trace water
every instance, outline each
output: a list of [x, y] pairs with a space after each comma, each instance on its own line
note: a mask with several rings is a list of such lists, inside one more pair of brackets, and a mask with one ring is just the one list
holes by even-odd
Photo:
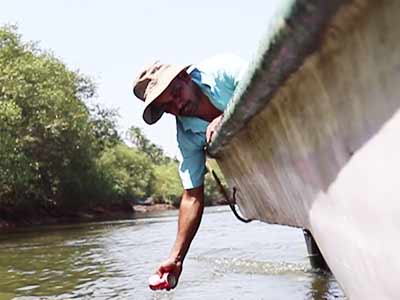
[[186, 299], [241, 299], [346, 299], [337, 283], [332, 277], [319, 274], [310, 269], [303, 236], [300, 230], [257, 222], [246, 224], [237, 221], [227, 207], [214, 207], [206, 209], [202, 224], [184, 264], [179, 286], [172, 292], [154, 292], [147, 288], [147, 279], [169, 252], [175, 237], [177, 212], [171, 211], [142, 215], [132, 220], [93, 223], [70, 226], [35, 227], [29, 231], [0, 235], [0, 300], [16, 299], [21, 300], [56, 299]]

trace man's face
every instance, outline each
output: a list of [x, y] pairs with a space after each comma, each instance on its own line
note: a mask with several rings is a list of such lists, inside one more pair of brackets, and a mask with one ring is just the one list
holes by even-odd
[[164, 111], [168, 113], [172, 114], [176, 116], [197, 116], [199, 108], [201, 98], [198, 91], [200, 90], [196, 89], [195, 83], [191, 79], [189, 75], [185, 74], [180, 75], [173, 80], [169, 86], [152, 104], [160, 108]]

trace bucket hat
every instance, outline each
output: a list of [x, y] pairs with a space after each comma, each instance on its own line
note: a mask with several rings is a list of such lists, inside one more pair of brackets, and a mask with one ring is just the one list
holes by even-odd
[[150, 66], [145, 68], [144, 70], [133, 83], [133, 91], [136, 97], [145, 102], [145, 105], [143, 113], [143, 119], [148, 124], [154, 124], [159, 120], [164, 112], [162, 109], [151, 104], [167, 89], [170, 84], [182, 71], [186, 71], [190, 66], [178, 66], [167, 64], [163, 64], [157, 61]]

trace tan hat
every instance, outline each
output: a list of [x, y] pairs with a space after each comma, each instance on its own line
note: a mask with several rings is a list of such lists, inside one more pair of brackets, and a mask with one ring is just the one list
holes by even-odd
[[166, 89], [169, 85], [182, 71], [186, 70], [190, 66], [177, 66], [166, 64], [162, 64], [158, 61], [144, 70], [134, 82], [133, 87], [133, 91], [136, 97], [137, 97], [145, 102], [145, 106], [143, 116], [144, 121], [149, 124], [153, 124], [159, 120], [164, 112], [163, 110], [151, 105]]

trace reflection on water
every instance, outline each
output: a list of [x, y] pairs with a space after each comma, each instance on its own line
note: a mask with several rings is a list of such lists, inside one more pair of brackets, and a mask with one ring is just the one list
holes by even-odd
[[312, 279], [310, 288], [305, 299], [315, 300], [324, 299], [345, 299], [342, 292], [339, 288], [337, 283], [334, 279], [330, 274], [313, 272], [311, 273]]
[[[67, 291], [79, 290], [79, 294], [89, 296], [91, 292], [89, 287], [98, 284], [107, 277], [111, 278], [119, 276], [119, 270], [113, 257], [107, 254], [107, 250], [104, 246], [108, 243], [107, 238], [109, 231], [108, 226], [89, 225], [88, 227], [60, 227], [55, 230], [51, 228], [25, 233], [17, 233], [7, 238], [3, 236], [0, 241], [1, 245], [0, 254], [0, 289], [1, 293], [12, 295], [33, 295], [37, 296], [62, 295]], [[114, 229], [119, 228], [114, 225]]]
[[273, 226], [255, 222], [247, 225], [237, 222], [225, 208], [208, 208], [198, 235], [194, 241], [186, 262], [179, 286], [174, 292], [152, 292], [147, 287], [147, 277], [167, 255], [176, 233], [176, 211], [147, 215], [142, 215], [139, 219], [114, 222], [93, 223], [73, 226], [57, 226], [32, 228], [29, 232], [20, 232], [0, 235], [0, 300], [16, 299], [20, 300], [59, 299], [238, 299], [345, 299], [337, 283], [332, 277], [311, 271], [308, 262], [303, 237], [301, 231], [279, 226]]

